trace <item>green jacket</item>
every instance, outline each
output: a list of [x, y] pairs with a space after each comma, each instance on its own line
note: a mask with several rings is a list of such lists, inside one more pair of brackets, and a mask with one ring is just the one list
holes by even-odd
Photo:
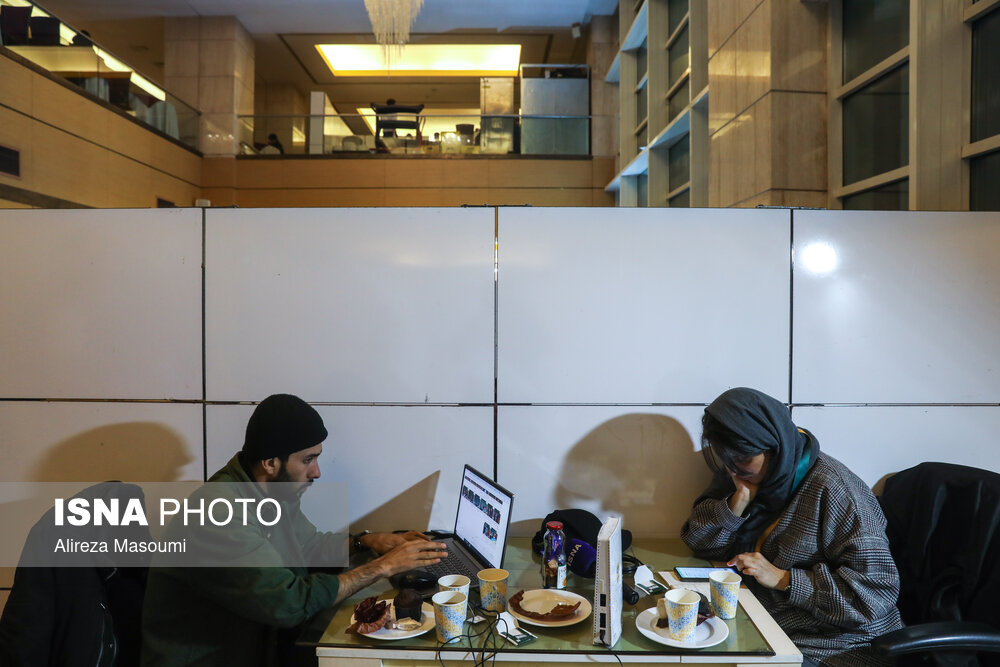
[[[310, 573], [305, 567], [234, 567], [230, 568], [154, 567], [150, 569], [144, 603], [142, 661], [143, 667], [190, 666], [269, 666], [278, 664], [278, 629], [298, 626], [336, 601], [339, 583], [336, 574]], [[226, 547], [234, 561], [252, 562], [258, 555], [270, 553], [303, 553], [319, 548], [334, 548], [334, 534], [320, 533], [301, 513], [294, 511], [289, 531], [277, 531], [259, 524], [226, 532]], [[237, 455], [223, 468], [210, 478], [209, 482], [251, 482]], [[260, 487], [249, 485], [263, 498]]]

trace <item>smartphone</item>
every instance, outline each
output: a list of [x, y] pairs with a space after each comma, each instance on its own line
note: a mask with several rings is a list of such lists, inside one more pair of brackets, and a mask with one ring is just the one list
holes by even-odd
[[680, 580], [687, 581], [707, 581], [711, 572], [716, 571], [724, 571], [733, 572], [739, 574], [735, 568], [727, 567], [675, 567], [675, 573]]

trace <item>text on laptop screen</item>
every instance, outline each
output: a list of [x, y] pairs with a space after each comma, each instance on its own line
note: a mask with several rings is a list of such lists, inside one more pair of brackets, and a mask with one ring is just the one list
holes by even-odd
[[488, 561], [491, 567], [500, 567], [509, 523], [511, 499], [507, 493], [497, 488], [492, 481], [481, 476], [467, 467], [463, 478], [462, 489], [456, 520], [455, 532], [457, 537], [475, 550]]

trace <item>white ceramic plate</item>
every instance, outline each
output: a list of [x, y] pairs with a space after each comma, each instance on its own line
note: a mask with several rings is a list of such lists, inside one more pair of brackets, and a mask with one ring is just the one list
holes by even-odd
[[545, 613], [551, 610], [556, 604], [574, 604], [580, 601], [580, 606], [573, 615], [563, 619], [551, 621], [532, 619], [521, 614], [512, 608], [507, 608], [510, 612], [519, 622], [542, 627], [561, 627], [575, 624], [589, 617], [592, 611], [592, 605], [587, 599], [573, 592], [555, 589], [533, 589], [525, 592], [522, 598], [521, 607], [526, 610], [539, 613]]
[[698, 649], [713, 646], [725, 640], [729, 634], [729, 628], [723, 620], [713, 616], [697, 627], [692, 641], [680, 641], [673, 639], [669, 636], [669, 628], [656, 628], [657, 609], [653, 607], [642, 611], [636, 618], [636, 626], [640, 633], [656, 642], [676, 648]]
[[[421, 624], [417, 629], [409, 630], [391, 629], [384, 627], [372, 633], [363, 634], [363, 636], [369, 637], [381, 640], [395, 640], [404, 639], [417, 636], [425, 633], [436, 626], [433, 608], [431, 604], [424, 602], [422, 605], [422, 615]], [[355, 620], [352, 614], [351, 624], [353, 624]], [[393, 618], [395, 618], [395, 611], [392, 611]], [[393, 601], [388, 600], [390, 607]]]

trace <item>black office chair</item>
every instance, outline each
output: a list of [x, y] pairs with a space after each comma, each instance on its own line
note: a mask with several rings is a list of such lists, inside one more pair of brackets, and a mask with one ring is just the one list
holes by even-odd
[[61, 23], [59, 19], [51, 16], [33, 16], [30, 20], [30, 31], [29, 44], [39, 46], [60, 46], [60, 31]]
[[375, 134], [376, 142], [380, 144], [380, 138], [388, 136], [396, 136], [396, 130], [405, 129], [414, 130], [419, 146], [422, 142], [421, 131], [422, 120], [419, 115], [424, 108], [424, 104], [414, 105], [388, 105], [372, 103], [371, 107], [376, 115], [376, 129]]
[[989, 471], [947, 463], [923, 463], [889, 477], [879, 499], [888, 522], [887, 533], [892, 553], [900, 574], [901, 591], [898, 605], [905, 627], [875, 639], [871, 645], [883, 655], [899, 658], [899, 665], [1000, 666], [1000, 475]]
[[32, 7], [27, 7], [4, 5], [0, 7], [0, 41], [7, 46], [28, 44], [29, 36], [29, 20], [31, 15]]
[[[59, 666], [64, 667], [140, 667], [141, 616], [148, 561], [145, 555], [140, 555], [141, 565], [134, 567], [117, 567], [101, 554], [80, 553], [63, 555], [74, 566], [58, 566], [51, 550], [57, 537], [110, 539], [110, 528], [55, 526], [53, 507], [31, 529], [25, 544], [9, 596], [0, 618], [0, 665], [11, 667]], [[145, 499], [142, 489], [135, 485], [104, 482], [90, 487], [73, 496], [92, 500], [118, 498], [123, 505], [131, 498]], [[141, 526], [130, 529], [128, 534], [141, 541], [151, 540], [148, 528]], [[120, 532], [114, 532], [115, 537], [125, 536]]]

